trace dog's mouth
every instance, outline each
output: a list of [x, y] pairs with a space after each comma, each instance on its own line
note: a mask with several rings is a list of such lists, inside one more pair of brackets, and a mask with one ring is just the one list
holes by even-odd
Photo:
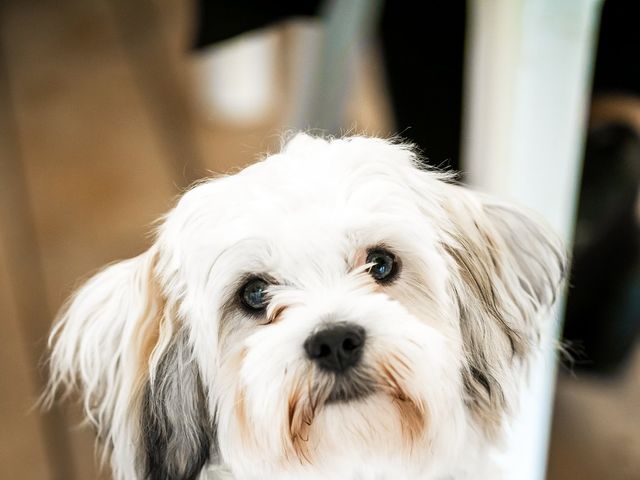
[[346, 374], [339, 374], [334, 377], [334, 382], [329, 394], [326, 399], [325, 404], [345, 403], [364, 399], [375, 392], [375, 388], [373, 380], [365, 373], [357, 370]]
[[294, 384], [288, 400], [288, 436], [292, 453], [302, 462], [310, 462], [311, 454], [309, 440], [315, 417], [319, 414], [324, 406], [331, 407], [361, 401], [370, 396], [380, 394], [390, 398], [399, 415], [403, 433], [408, 441], [412, 442], [419, 437], [425, 426], [426, 418], [426, 407], [422, 400], [413, 396], [405, 387], [410, 371], [407, 360], [397, 355], [391, 355], [388, 361], [381, 361], [372, 366], [361, 365], [338, 373], [311, 371], [308, 375], [300, 376], [300, 380]]

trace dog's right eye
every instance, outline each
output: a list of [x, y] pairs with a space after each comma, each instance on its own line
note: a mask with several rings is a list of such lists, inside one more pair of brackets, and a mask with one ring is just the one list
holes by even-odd
[[371, 265], [369, 272], [371, 275], [377, 282], [382, 284], [392, 282], [397, 275], [399, 269], [399, 265], [396, 256], [392, 253], [382, 248], [374, 248], [369, 251], [366, 259], [366, 263]]
[[242, 303], [246, 308], [252, 311], [262, 311], [267, 307], [268, 299], [267, 289], [269, 285], [265, 280], [256, 277], [247, 281], [240, 291], [240, 295]]

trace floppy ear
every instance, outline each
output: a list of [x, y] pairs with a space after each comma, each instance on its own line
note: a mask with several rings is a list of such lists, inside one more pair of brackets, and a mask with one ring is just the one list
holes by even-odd
[[152, 249], [138, 257], [111, 265], [89, 279], [75, 294], [62, 312], [50, 336], [50, 381], [44, 396], [45, 403], [51, 403], [58, 392], [65, 394], [78, 389], [88, 421], [96, 428], [99, 442], [103, 445], [102, 462], [109, 456], [115, 479], [149, 478], [194, 478], [208, 458], [211, 444], [209, 436], [202, 434], [208, 418], [197, 368], [192, 361], [184, 335], [177, 335], [182, 330], [176, 317], [176, 304], [167, 300], [156, 272], [157, 251]]
[[147, 479], [155, 480], [178, 479], [190, 480], [195, 479], [209, 459], [215, 432], [215, 426], [209, 418], [206, 407], [206, 399], [199, 372], [185, 333], [184, 328], [173, 337], [170, 344], [159, 360], [158, 367], [147, 383], [144, 394], [140, 420], [140, 426], [144, 448]]
[[515, 366], [524, 364], [532, 350], [539, 344], [543, 316], [555, 301], [566, 272], [566, 256], [559, 239], [540, 222], [533, 219], [531, 215], [517, 208], [453, 185], [448, 185], [450, 192], [446, 206], [451, 222], [444, 248], [453, 263], [454, 279], [451, 287], [458, 302], [460, 327], [463, 338], [466, 361], [463, 371], [463, 378], [469, 408], [485, 431], [492, 434], [500, 424], [504, 413], [510, 410], [509, 399], [515, 397], [508, 391], [516, 387], [520, 375]]

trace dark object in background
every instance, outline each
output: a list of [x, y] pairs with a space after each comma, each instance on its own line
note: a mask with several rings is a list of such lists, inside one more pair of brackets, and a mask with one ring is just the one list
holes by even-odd
[[565, 336], [578, 352], [575, 366], [601, 373], [613, 372], [622, 366], [634, 344], [640, 329], [640, 220], [638, 216], [638, 194], [640, 186], [640, 135], [629, 126], [616, 123], [594, 128], [589, 132], [585, 155], [576, 232], [571, 280], [566, 313]]
[[630, 94], [636, 96], [640, 95], [640, 61], [638, 61], [638, 47], [640, 43], [640, 28], [638, 28], [638, 22], [640, 18], [640, 2], [633, 0], [607, 0], [603, 3], [593, 83], [594, 94], [605, 93]]
[[[639, 220], [634, 210], [640, 184], [640, 140], [636, 131], [622, 124], [610, 124], [590, 131], [588, 135], [579, 207], [573, 270], [567, 303], [564, 337], [577, 350], [576, 367], [600, 373], [614, 372], [623, 366], [640, 331], [640, 249]], [[603, 5], [593, 83], [593, 95], [610, 94], [640, 96], [640, 64], [637, 60], [637, 48], [640, 43], [640, 31], [637, 24], [640, 17], [640, 1], [606, 0]]]
[[465, 1], [435, 2], [402, 2], [386, 0], [381, 21], [381, 37], [391, 101], [400, 135], [418, 145], [432, 165], [460, 170], [459, 159], [462, 118], [464, 55], [467, 10]]
[[196, 36], [194, 42], [194, 48], [201, 48], [216, 42], [222, 41], [250, 30], [261, 28], [267, 25], [289, 18], [299, 16], [312, 16], [317, 14], [321, 0], [282, 0], [275, 2], [267, 2], [251, 0], [236, 0], [232, 2], [226, 2], [206, 0], [197, 0]]

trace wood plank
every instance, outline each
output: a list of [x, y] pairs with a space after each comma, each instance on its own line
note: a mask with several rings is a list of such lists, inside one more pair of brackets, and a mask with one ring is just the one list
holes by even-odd
[[[17, 203], [30, 205], [34, 231], [32, 243], [17, 243], [22, 249], [17, 259], [41, 258], [42, 288], [28, 296], [27, 280], [22, 280], [17, 291], [23, 294], [18, 310], [19, 315], [30, 308], [38, 312], [28, 315], [28, 346], [39, 354], [43, 343], [34, 344], [46, 336], [53, 314], [81, 277], [109, 261], [134, 255], [150, 244], [147, 235], [151, 222], [170, 205], [176, 192], [166, 154], [144, 106], [118, 38], [106, 1], [62, 0], [58, 2], [6, 2], [0, 24], [0, 37], [6, 48], [7, 77], [12, 86], [11, 99], [15, 108], [17, 138], [23, 161], [26, 201]], [[84, 429], [75, 429], [71, 421], [58, 426], [58, 437], [47, 441], [48, 449], [56, 449], [67, 430], [71, 432], [73, 458], [55, 454], [47, 466], [50, 478], [72, 479], [74, 469], [78, 478], [97, 478], [92, 433]], [[67, 465], [67, 472], [58, 473], [56, 462]], [[9, 428], [3, 432], [9, 437], [18, 434]], [[35, 364], [35, 354], [30, 357], [31, 369]], [[6, 176], [12, 185], [15, 175]]]
[[[14, 469], [22, 479], [26, 473], [19, 463], [27, 460], [26, 470], [34, 476], [38, 469], [46, 469], [52, 478], [71, 479], [75, 478], [69, 439], [66, 433], [64, 415], [58, 407], [42, 414], [31, 410], [46, 381], [38, 367], [43, 353], [43, 332], [47, 329], [49, 314], [45, 301], [46, 293], [32, 210], [28, 194], [17, 134], [16, 114], [6, 61], [7, 43], [0, 38], [0, 244], [2, 288], [1, 316], [9, 321], [2, 323], [2, 337], [6, 343], [2, 349], [4, 366], [12, 367], [3, 378], [0, 387], [7, 404], [2, 410], [3, 424], [0, 455], [8, 461], [7, 469]], [[32, 463], [24, 457], [29, 443], [38, 461]]]

